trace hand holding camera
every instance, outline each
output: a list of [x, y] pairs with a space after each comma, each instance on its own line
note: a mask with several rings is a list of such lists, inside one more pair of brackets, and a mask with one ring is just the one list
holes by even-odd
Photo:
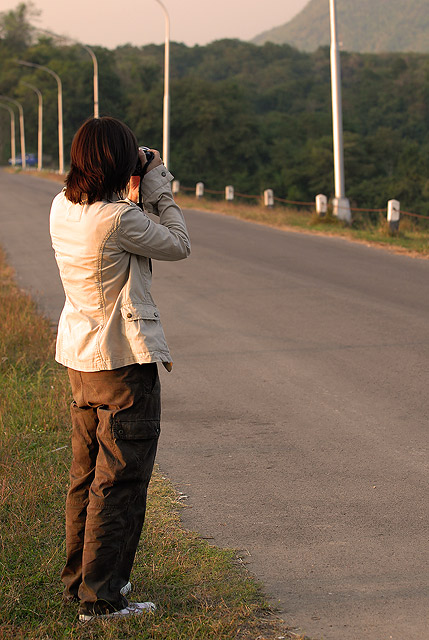
[[139, 148], [139, 156], [136, 168], [132, 176], [138, 176], [142, 178], [146, 173], [162, 163], [159, 152], [156, 150], [147, 148], [143, 146]]
[[162, 165], [162, 160], [159, 151], [145, 147], [139, 147], [139, 156], [136, 167], [133, 174], [130, 179], [128, 198], [134, 202], [139, 202], [139, 189], [141, 181], [147, 173], [157, 166]]

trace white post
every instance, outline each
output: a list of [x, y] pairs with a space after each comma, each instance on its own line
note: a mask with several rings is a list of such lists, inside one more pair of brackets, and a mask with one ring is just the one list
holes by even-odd
[[52, 72], [57, 81], [58, 89], [58, 128], [59, 150], [59, 174], [64, 174], [64, 151], [63, 128], [63, 118], [62, 95], [62, 84], [61, 80], [58, 75], [54, 72]]
[[316, 197], [316, 211], [318, 216], [320, 217], [324, 217], [327, 213], [327, 209], [328, 201], [326, 196], [322, 194], [318, 194]]
[[63, 129], [63, 118], [62, 95], [62, 83], [60, 77], [50, 68], [30, 62], [18, 60], [17, 63], [22, 65], [42, 69], [54, 77], [57, 83], [58, 91], [58, 133], [59, 155], [59, 173], [64, 174], [64, 152]]
[[21, 158], [21, 165], [24, 170], [26, 167], [26, 160], [25, 137], [24, 118], [24, 114], [22, 105], [17, 101], [7, 96], [0, 95], [0, 99], [1, 98], [7, 101], [11, 102], [17, 106], [19, 112], [20, 134]]
[[272, 189], [266, 189], [264, 192], [264, 203], [265, 207], [273, 208], [274, 204], [274, 193]]
[[175, 195], [179, 193], [180, 191], [180, 181], [178, 180], [173, 180], [172, 185], [172, 193]]
[[163, 160], [164, 164], [168, 169], [169, 165], [170, 139], [170, 106], [169, 83], [169, 78], [170, 74], [169, 70], [170, 54], [170, 22], [169, 15], [166, 8], [161, 0], [155, 0], [161, 7], [163, 11], [165, 19], [165, 43], [164, 66], [164, 98], [163, 121]]
[[0, 107], [1, 107], [9, 111], [10, 115], [11, 129], [11, 165], [16, 167], [16, 153], [15, 130], [15, 115], [13, 109], [7, 105], [0, 103]]
[[26, 155], [25, 138], [24, 115], [23, 108], [20, 103], [16, 103], [18, 106], [19, 111], [20, 131], [20, 140], [21, 150], [22, 168], [25, 169], [26, 167]]
[[202, 182], [198, 182], [196, 185], [196, 198], [202, 198], [204, 195], [204, 183]]
[[335, 0], [330, 0], [331, 49], [331, 78], [332, 100], [333, 138], [334, 161], [335, 183], [335, 197], [333, 201], [333, 212], [339, 219], [349, 223], [351, 222], [351, 214], [349, 202], [345, 195], [344, 161], [343, 152], [343, 134], [342, 113], [341, 90], [341, 71], [339, 49], [337, 34], [337, 26]]
[[392, 233], [396, 233], [399, 229], [400, 217], [400, 203], [397, 199], [392, 199], [388, 201], [387, 219], [389, 224], [389, 229]]
[[42, 95], [39, 89], [33, 85], [29, 83], [22, 81], [22, 84], [30, 88], [35, 92], [38, 97], [38, 170], [41, 171], [42, 167], [43, 141], [43, 100]]
[[234, 199], [234, 187], [231, 185], [229, 185], [225, 187], [225, 199], [228, 201], [233, 201]]

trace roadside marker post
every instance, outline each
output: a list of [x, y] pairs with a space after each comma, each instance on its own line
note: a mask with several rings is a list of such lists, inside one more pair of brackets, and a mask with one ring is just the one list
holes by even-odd
[[225, 187], [225, 197], [226, 201], [233, 201], [234, 199], [234, 187], [231, 185], [229, 185]]
[[202, 198], [204, 195], [204, 183], [202, 182], [198, 182], [196, 185], [196, 198]]
[[397, 199], [392, 199], [388, 201], [387, 220], [389, 224], [389, 231], [392, 233], [397, 233], [399, 229], [400, 217], [400, 203]]
[[274, 193], [272, 189], [266, 189], [264, 192], [264, 203], [265, 207], [272, 208], [274, 207]]
[[323, 217], [327, 214], [328, 202], [327, 198], [326, 196], [322, 194], [318, 194], [316, 197], [316, 210], [317, 214], [319, 217]]

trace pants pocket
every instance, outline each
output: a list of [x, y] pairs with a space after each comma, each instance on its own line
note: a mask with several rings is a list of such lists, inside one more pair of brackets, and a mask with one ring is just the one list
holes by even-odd
[[125, 441], [130, 440], [137, 441], [158, 438], [160, 434], [160, 419], [150, 419], [123, 417], [117, 415], [112, 417], [112, 433], [115, 440], [121, 440]]
[[150, 393], [140, 393], [132, 406], [112, 414], [110, 420], [111, 436], [113, 440], [120, 469], [119, 473], [123, 479], [145, 482], [149, 480], [152, 469], [160, 431], [160, 385], [157, 377], [154, 387]]

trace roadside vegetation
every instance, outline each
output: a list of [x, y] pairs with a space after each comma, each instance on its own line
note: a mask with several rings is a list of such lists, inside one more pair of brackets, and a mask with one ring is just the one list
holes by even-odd
[[257, 583], [246, 572], [239, 553], [214, 547], [194, 533], [186, 531], [180, 526], [180, 511], [184, 502], [158, 470], [151, 481], [147, 520], [132, 576], [134, 587], [133, 599], [155, 601], [159, 607], [156, 613], [130, 620], [91, 623], [82, 627], [77, 620], [77, 605], [62, 605], [59, 575], [64, 558], [64, 505], [71, 451], [68, 414], [69, 388], [65, 370], [54, 362], [54, 337], [48, 321], [36, 313], [34, 302], [14, 284], [12, 270], [5, 264], [4, 255], [0, 253], [0, 469], [0, 640], [102, 639], [107, 640], [210, 640], [297, 638], [270, 610]]
[[272, 208], [267, 208], [261, 203], [251, 204], [237, 200], [229, 203], [223, 200], [208, 198], [198, 198], [181, 192], [176, 198], [181, 207], [205, 210], [232, 216], [253, 222], [283, 229], [315, 234], [337, 236], [343, 237], [347, 239], [390, 249], [398, 253], [404, 253], [421, 257], [429, 257], [429, 220], [420, 220], [405, 216], [401, 217], [399, 232], [393, 234], [389, 229], [385, 214], [378, 214], [354, 213], [352, 225], [347, 226], [333, 216], [329, 209], [326, 217], [320, 218], [312, 207], [293, 207], [277, 204]]

